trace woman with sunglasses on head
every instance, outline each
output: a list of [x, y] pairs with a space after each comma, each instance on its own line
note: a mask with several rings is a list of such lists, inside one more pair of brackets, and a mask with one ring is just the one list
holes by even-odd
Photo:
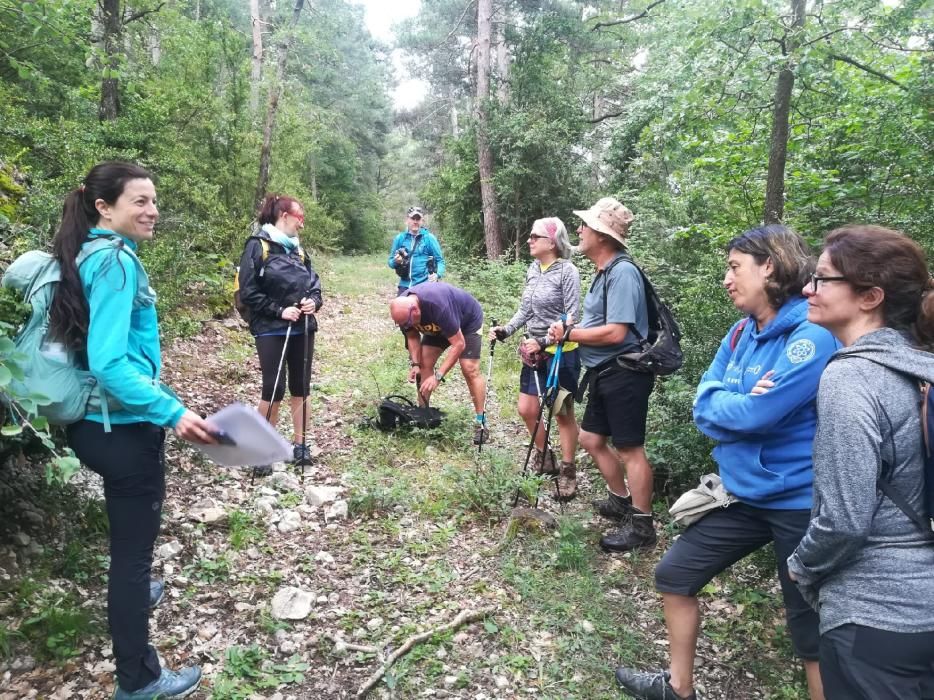
[[[263, 202], [258, 219], [261, 228], [247, 240], [241, 259], [239, 270], [240, 301], [249, 311], [249, 328], [255, 339], [262, 375], [262, 391], [258, 409], [275, 427], [286, 384], [281, 376], [276, 377], [281, 363], [287, 369], [293, 430], [293, 456], [296, 464], [305, 465], [310, 458], [304, 439], [307, 429], [307, 406], [302, 406], [309, 396], [310, 368], [317, 322], [314, 315], [323, 304], [320, 281], [298, 239], [298, 235], [304, 226], [304, 212], [300, 203], [292, 197], [270, 194]], [[254, 474], [264, 476], [272, 473], [271, 465], [254, 466]]]
[[814, 505], [808, 531], [787, 562], [790, 574], [820, 614], [820, 670], [828, 700], [917, 700], [934, 698], [934, 539], [925, 503], [925, 462], [919, 381], [934, 382], [934, 356], [928, 352], [934, 343], [934, 288], [921, 246], [899, 232], [875, 226], [848, 226], [829, 233], [812, 282], [804, 287], [810, 321], [827, 329], [845, 346], [836, 352], [822, 375], [818, 395], [818, 422], [814, 445]]
[[536, 432], [551, 359], [555, 352], [555, 346], [547, 344], [546, 337], [551, 324], [562, 319], [562, 314], [577, 320], [580, 301], [580, 273], [570, 259], [572, 251], [566, 228], [560, 219], [553, 217], [535, 220], [528, 238], [529, 252], [534, 259], [528, 269], [519, 308], [507, 324], [490, 329], [489, 339], [504, 340], [524, 326], [527, 336], [519, 343], [522, 362], [518, 411], [531, 433], [535, 433], [535, 465], [537, 473], [558, 476], [557, 497], [562, 500], [574, 499], [577, 492], [575, 456], [579, 430], [574, 414], [574, 396], [577, 391], [581, 365], [576, 343], [565, 343], [558, 368], [559, 393], [555, 400], [554, 410], [561, 444], [561, 464], [556, 466], [554, 453], [545, 443], [545, 427], [543, 419]]

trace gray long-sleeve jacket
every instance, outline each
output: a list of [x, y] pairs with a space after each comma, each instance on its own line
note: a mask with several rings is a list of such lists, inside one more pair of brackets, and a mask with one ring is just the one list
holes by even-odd
[[934, 355], [914, 349], [900, 333], [886, 327], [863, 336], [851, 346], [837, 351], [822, 375], [818, 395], [818, 422], [814, 445], [814, 498], [810, 526], [788, 563], [806, 599], [820, 611], [820, 633], [851, 623], [896, 632], [934, 631], [934, 539], [931, 532], [924, 532], [878, 489], [876, 483], [885, 463], [891, 467], [892, 484], [922, 513], [923, 469], [919, 384], [909, 374], [934, 383]]
[[566, 259], [559, 258], [542, 273], [539, 261], [533, 260], [528, 269], [519, 309], [504, 327], [507, 335], [511, 335], [524, 326], [526, 326], [530, 336], [544, 343], [547, 331], [551, 324], [560, 320], [563, 313], [579, 320], [578, 312], [580, 301], [580, 274], [575, 265]]

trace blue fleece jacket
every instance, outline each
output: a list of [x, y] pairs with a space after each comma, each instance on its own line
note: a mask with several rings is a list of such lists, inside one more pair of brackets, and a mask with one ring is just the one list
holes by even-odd
[[[117, 400], [123, 408], [109, 413], [110, 423], [117, 424], [150, 422], [160, 426], [174, 427], [186, 409], [176, 397], [160, 385], [161, 356], [155, 296], [141, 267], [126, 251], [105, 250], [91, 254], [78, 269], [90, 310], [90, 322], [87, 340], [89, 368], [107, 394]], [[92, 228], [90, 236], [116, 236], [115, 232]], [[121, 236], [126, 247], [135, 252], [137, 243]], [[104, 422], [100, 414], [87, 414], [88, 421]]]
[[446, 268], [440, 245], [436, 237], [422, 226], [416, 236], [407, 230], [395, 235], [388, 258], [388, 266], [394, 270], [397, 266], [395, 260], [396, 251], [400, 248], [406, 248], [409, 254], [410, 267], [408, 280], [400, 279], [397, 284], [404, 289], [427, 281], [429, 272], [427, 267], [428, 257], [433, 255], [437, 267], [436, 271], [439, 279], [444, 276]]
[[[807, 303], [803, 297], [796, 296], [786, 302], [767, 326], [757, 331], [754, 319], [750, 318], [736, 339], [735, 350], [730, 348], [738, 322], [724, 338], [710, 367], [701, 379], [694, 404], [694, 419], [699, 430], [719, 443], [713, 451], [725, 488], [741, 501], [753, 506], [768, 509], [806, 509], [811, 507], [813, 474], [812, 444], [816, 428], [816, 395], [822, 371], [839, 344], [828, 331], [807, 321]], [[754, 395], [749, 392], [768, 371], [775, 386], [765, 394]]]

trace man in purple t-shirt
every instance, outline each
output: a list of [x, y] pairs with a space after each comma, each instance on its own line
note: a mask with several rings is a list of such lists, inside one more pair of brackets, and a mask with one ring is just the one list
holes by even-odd
[[[426, 405], [432, 393], [455, 364], [459, 363], [474, 405], [477, 419], [475, 442], [488, 439], [483, 416], [484, 410], [485, 380], [480, 370], [483, 315], [479, 302], [468, 292], [443, 282], [416, 284], [390, 302], [390, 310], [393, 321], [404, 331], [410, 359], [409, 382], [415, 382], [417, 377], [421, 377], [419, 389], [420, 401]], [[446, 348], [450, 349], [440, 367], [436, 369], [435, 365]]]

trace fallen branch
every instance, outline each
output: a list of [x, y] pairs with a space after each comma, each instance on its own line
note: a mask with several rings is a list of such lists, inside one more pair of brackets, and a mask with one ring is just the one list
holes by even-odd
[[356, 694], [357, 700], [363, 700], [376, 685], [395, 662], [414, 648], [414, 646], [431, 638], [436, 635], [454, 630], [462, 626], [482, 619], [493, 613], [492, 608], [484, 608], [476, 611], [465, 610], [461, 612], [450, 622], [424, 632], [412, 636], [405, 641], [399, 649], [392, 653], [386, 661], [377, 671], [373, 673]]

